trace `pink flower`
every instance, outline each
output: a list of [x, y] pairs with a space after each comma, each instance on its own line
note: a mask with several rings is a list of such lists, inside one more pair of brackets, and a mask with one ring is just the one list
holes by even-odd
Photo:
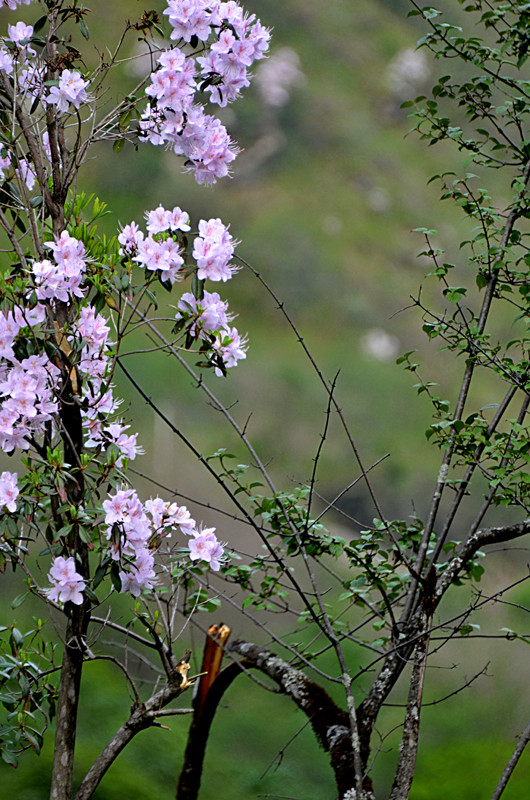
[[83, 242], [70, 236], [67, 231], [63, 231], [57, 242], [48, 241], [43, 244], [53, 250], [54, 256], [56, 263], [64, 268], [66, 273], [69, 277], [76, 275], [84, 271], [85, 267], [84, 254], [85, 256], [85, 248]]
[[118, 490], [114, 496], [109, 496], [109, 498], [102, 503], [105, 513], [105, 523], [110, 527], [116, 523], [122, 522], [127, 518], [131, 499], [137, 497], [133, 489], [126, 490]]
[[48, 575], [50, 582], [54, 585], [46, 591], [50, 599], [56, 602], [71, 602], [79, 606], [83, 601], [83, 597], [82, 593], [85, 588], [85, 582], [82, 576], [76, 570], [75, 565], [75, 561], [73, 557], [65, 558], [60, 556], [55, 559]]
[[189, 218], [189, 214], [178, 207], [174, 207], [170, 213], [169, 221], [171, 230], [180, 230], [184, 232], [190, 231]]
[[129, 255], [135, 252], [138, 248], [140, 242], [144, 239], [144, 235], [135, 222], [131, 222], [130, 224], [123, 227], [120, 234], [118, 236], [118, 241], [122, 246], [119, 252], [122, 255]]
[[111, 423], [103, 429], [111, 441], [117, 446], [120, 451], [120, 456], [116, 461], [116, 465], [121, 468], [123, 465], [123, 457], [133, 461], [137, 454], [141, 453], [142, 449], [136, 442], [138, 434], [126, 435], [125, 432], [131, 426], [122, 425], [118, 423]]
[[0, 507], [6, 506], [9, 512], [16, 512], [16, 500], [19, 494], [19, 490], [17, 486], [17, 473], [4, 471], [0, 476]]
[[151, 515], [154, 529], [156, 530], [162, 526], [167, 515], [167, 504], [159, 497], [148, 499], [144, 505], [146, 511]]
[[228, 313], [228, 303], [222, 300], [217, 292], [204, 291], [204, 297], [199, 301], [190, 293], [185, 293], [181, 298], [177, 307], [176, 319], [195, 320], [190, 329], [191, 335], [203, 339], [227, 325], [232, 318]]
[[79, 109], [80, 104], [88, 101], [88, 96], [86, 92], [87, 81], [84, 81], [78, 71], [72, 71], [65, 69], [60, 76], [58, 86], [52, 86], [45, 100], [46, 103], [57, 105], [59, 111], [63, 112], [67, 112], [71, 103], [75, 109]]
[[33, 34], [33, 28], [31, 25], [27, 25], [23, 22], [19, 21], [14, 25], [8, 25], [8, 31], [9, 39], [15, 43], [18, 44], [29, 41]]
[[13, 59], [10, 53], [4, 48], [0, 48], [0, 69], [5, 71], [9, 75], [13, 70]]
[[101, 315], [96, 313], [91, 306], [83, 306], [80, 311], [77, 327], [79, 333], [91, 348], [99, 349], [106, 344], [108, 334], [110, 330], [106, 323], [105, 318]]
[[[241, 338], [236, 328], [227, 327], [217, 332], [216, 339], [213, 346], [214, 350], [219, 354], [227, 368], [236, 367], [238, 360], [246, 359], [247, 342], [246, 337]], [[219, 377], [222, 373], [217, 367], [215, 371]]]
[[160, 205], [157, 209], [147, 212], [147, 230], [152, 234], [164, 232], [170, 228], [170, 212], [166, 210]]
[[32, 167], [30, 162], [26, 158], [21, 158], [19, 164], [21, 165], [15, 171], [19, 176], [26, 184], [26, 185], [30, 192], [34, 188], [36, 181], [36, 174]]
[[168, 7], [163, 13], [169, 15], [169, 21], [173, 29], [171, 36], [172, 40], [182, 38], [188, 43], [194, 35], [203, 42], [208, 40], [210, 33], [210, 26], [220, 24], [220, 18], [216, 10], [218, 3], [214, 3], [210, 0], [169, 0]]
[[5, 3], [9, 9], [14, 10], [15, 10], [20, 3], [23, 3], [27, 5], [32, 1], [30, 0], [0, 0], [0, 9]]
[[120, 571], [119, 576], [122, 584], [121, 593], [129, 591], [133, 597], [137, 597], [145, 589], [152, 589], [155, 578], [154, 563], [154, 558], [148, 550], [144, 548], [137, 553], [135, 563], [129, 572]]
[[186, 506], [179, 507], [172, 503], [168, 510], [168, 522], [165, 524], [171, 524], [180, 527], [181, 532], [188, 535], [192, 535], [196, 529], [196, 522], [191, 516], [189, 511]]
[[189, 540], [190, 559], [206, 561], [214, 571], [218, 571], [220, 567], [219, 559], [223, 556], [223, 546], [218, 542], [214, 532], [216, 528], [207, 528], [198, 532]]
[[235, 243], [227, 228], [218, 218], [207, 220], [199, 220], [199, 234], [194, 243], [193, 255], [196, 260], [198, 268], [198, 278], [202, 280], [207, 278], [214, 281], [227, 281], [238, 268], [234, 265], [229, 263], [233, 255]]

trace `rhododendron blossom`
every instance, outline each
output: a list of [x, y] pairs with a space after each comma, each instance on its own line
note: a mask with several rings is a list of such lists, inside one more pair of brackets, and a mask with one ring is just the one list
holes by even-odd
[[218, 562], [224, 551], [214, 535], [214, 528], [198, 531], [197, 526], [186, 507], [164, 501], [158, 497], [149, 499], [143, 505], [134, 489], [118, 489], [103, 502], [104, 522], [106, 529], [106, 537], [110, 542], [110, 554], [113, 559], [121, 562], [123, 569], [119, 572], [122, 592], [128, 591], [134, 596], [138, 596], [141, 591], [152, 588], [156, 580], [154, 566], [154, 554], [161, 541], [170, 538], [173, 531], [178, 528], [181, 532], [191, 537], [193, 542], [201, 535], [197, 543], [193, 545], [193, 552], [197, 554], [194, 558], [200, 558], [211, 564], [213, 569], [219, 569]]
[[64, 558], [63, 556], [58, 556], [54, 561], [48, 576], [52, 586], [47, 592], [49, 598], [54, 601], [63, 603], [71, 602], [79, 606], [83, 601], [83, 592], [86, 585], [84, 579], [76, 570], [75, 561], [73, 557]]
[[2, 47], [0, 50], [0, 70], [3, 70], [7, 74], [11, 74], [13, 70], [13, 59], [11, 55], [8, 50]]
[[214, 571], [220, 570], [220, 559], [222, 558], [224, 551], [222, 546], [217, 539], [215, 535], [215, 528], [207, 528], [198, 532], [194, 537], [190, 538], [189, 542], [190, 560], [201, 560], [207, 562]]
[[[5, 111], [14, 125], [0, 134], [0, 179], [13, 186], [14, 211], [19, 230], [11, 236], [14, 268], [6, 273], [0, 312], [0, 448], [9, 455], [25, 453], [29, 478], [19, 481], [15, 472], [0, 473], [0, 508], [12, 515], [24, 507], [25, 525], [43, 530], [55, 555], [49, 568], [47, 598], [56, 603], [98, 602], [93, 595], [98, 585], [92, 569], [99, 557], [98, 572], [110, 570], [115, 586], [135, 597], [158, 586], [158, 572], [168, 569], [165, 561], [156, 562], [158, 553], [201, 562], [217, 571], [224, 551], [212, 528], [200, 528], [186, 506], [157, 497], [142, 502], [122, 473], [143, 451], [136, 432], [119, 414], [121, 402], [112, 383], [124, 336], [136, 326], [159, 283], [168, 293], [176, 282], [192, 278], [191, 289], [179, 298], [173, 323], [178, 349], [198, 351], [201, 366], [221, 375], [245, 357], [246, 339], [238, 334], [226, 301], [203, 285], [205, 281], [227, 282], [238, 269], [233, 260], [236, 243], [220, 218], [200, 219], [196, 228], [180, 205], [158, 206], [146, 212], [144, 231], [134, 221], [120, 227], [116, 240], [101, 236], [85, 214], [86, 200], [77, 188], [77, 171], [91, 140], [128, 136], [165, 147], [181, 158], [199, 183], [211, 184], [228, 175], [238, 150], [221, 121], [209, 110], [232, 102], [250, 82], [249, 68], [268, 51], [269, 32], [237, 3], [214, 0], [169, 0], [164, 13], [170, 40], [160, 46], [144, 81], [144, 98], [127, 98], [116, 118], [102, 116], [101, 82], [88, 69], [74, 46], [42, 48], [41, 29], [51, 22], [49, 10], [34, 27], [20, 20], [10, 24], [0, 46], [0, 69], [9, 99]], [[81, 25], [81, 18], [60, 3], [53, 5], [65, 19]], [[127, 123], [128, 101], [134, 102], [139, 125]], [[0, 0], [0, 6], [13, 10], [31, 0]], [[94, 221], [102, 213], [94, 201]], [[87, 560], [78, 557], [86, 544]]]
[[199, 234], [194, 243], [193, 255], [197, 262], [199, 278], [225, 282], [230, 279], [237, 269], [235, 265], [229, 263], [233, 255], [235, 243], [220, 219], [211, 219], [207, 221], [203, 220], [199, 221]]
[[124, 226], [118, 236], [118, 241], [122, 246], [119, 251], [121, 255], [130, 255], [135, 253], [138, 248], [139, 244], [143, 239], [144, 235], [135, 222], [133, 222], [128, 225]]
[[30, 40], [33, 34], [33, 27], [20, 21], [13, 25], [8, 25], [8, 35], [10, 40], [16, 44], [21, 44]]
[[202, 338], [225, 327], [232, 318], [228, 313], [228, 303], [222, 300], [217, 292], [211, 293], [205, 290], [202, 298], [198, 300], [190, 293], [185, 293], [181, 298], [178, 304], [179, 311], [176, 315], [176, 319], [196, 319], [190, 329], [190, 334]]
[[35, 185], [36, 181], [36, 174], [32, 167], [30, 162], [26, 158], [21, 158], [18, 166], [15, 171], [20, 178], [26, 185], [30, 192], [32, 191]]
[[119, 576], [122, 583], [121, 592], [129, 592], [134, 597], [138, 597], [142, 590], [148, 590], [153, 588], [155, 579], [154, 562], [154, 556], [148, 551], [144, 549], [137, 555], [135, 563], [128, 572], [120, 571]]
[[71, 71], [66, 69], [61, 73], [57, 87], [53, 85], [44, 101], [48, 104], [56, 104], [60, 112], [67, 112], [70, 104], [77, 110], [81, 104], [87, 102], [88, 98], [86, 91], [87, 81], [84, 81], [78, 71]]
[[[227, 326], [217, 332], [213, 348], [220, 357], [227, 368], [231, 368], [236, 366], [238, 361], [246, 358], [247, 342], [245, 337], [241, 338], [236, 328]], [[216, 367], [216, 374], [221, 375], [222, 371]]]
[[0, 474], [0, 507], [6, 507], [11, 512], [16, 512], [16, 500], [19, 494], [19, 490], [17, 486], [17, 473], [5, 471]]
[[32, 0], [0, 0], [0, 9], [5, 4], [9, 9], [14, 10], [22, 3], [29, 5]]
[[221, 3], [208, 0], [169, 0], [165, 13], [172, 28], [171, 39], [188, 43], [203, 42], [202, 54], [196, 58], [177, 47], [160, 55], [157, 68], [151, 75], [151, 82], [146, 88], [145, 93], [151, 100], [142, 116], [140, 129], [145, 139], [155, 145], [166, 144], [178, 155], [186, 157], [198, 183], [212, 184], [228, 174], [230, 165], [238, 153], [225, 128], [218, 119], [206, 113], [203, 106], [195, 101], [198, 91], [209, 94], [209, 101], [223, 107], [237, 98], [243, 88], [249, 85], [248, 69], [255, 60], [263, 58], [268, 48], [270, 34], [253, 15], [246, 15], [237, 3]]

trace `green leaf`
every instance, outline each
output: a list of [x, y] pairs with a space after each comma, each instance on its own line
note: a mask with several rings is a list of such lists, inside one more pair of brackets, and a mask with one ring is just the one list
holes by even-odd
[[121, 115], [119, 119], [119, 124], [120, 128], [124, 129], [128, 129], [130, 121], [131, 121], [132, 117], [132, 111], [128, 110]]
[[13, 628], [12, 631], [12, 637], [15, 643], [19, 646], [23, 643], [23, 639], [24, 639], [23, 635], [17, 628]]
[[447, 297], [449, 301], [455, 304], [459, 303], [462, 297], [466, 295], [467, 291], [466, 287], [448, 287], [443, 290], [443, 294]]
[[195, 271], [192, 280], [192, 292], [194, 296], [197, 300], [202, 300], [204, 296], [204, 286], [205, 280], [199, 280]]
[[478, 272], [476, 278], [476, 284], [479, 289], [481, 289], [487, 286], [489, 282], [489, 278], [483, 274], [484, 273]]
[[[412, 232], [417, 232], [422, 233], [426, 236], [436, 236], [438, 235], [438, 231], [434, 229], [430, 229], [423, 227], [418, 227], [420, 228], [416, 228], [412, 229]], [[438, 177], [439, 176], [434, 176], [434, 178]]]
[[146, 295], [153, 304], [156, 310], [157, 308], [158, 310], [158, 304], [157, 299], [153, 292], [148, 289], [146, 289]]
[[13, 600], [11, 604], [11, 609], [15, 609], [22, 605], [29, 593], [29, 591], [27, 591], [23, 593], [16, 596]]
[[14, 767], [18, 767], [18, 760], [17, 756], [13, 753], [5, 749], [3, 749], [1, 754], [4, 761], [8, 764]]
[[43, 28], [47, 22], [47, 16], [45, 15], [39, 18], [35, 23], [33, 27], [34, 34], [40, 32]]
[[106, 574], [107, 562], [105, 561], [97, 567], [92, 583], [93, 589], [96, 589], [102, 581]]
[[110, 575], [111, 581], [116, 591], [120, 592], [122, 587], [122, 583], [119, 574], [119, 565], [114, 561], [111, 566]]
[[84, 591], [87, 597], [93, 602], [97, 604], [99, 603], [99, 599], [93, 590], [89, 586], [85, 586], [85, 587]]

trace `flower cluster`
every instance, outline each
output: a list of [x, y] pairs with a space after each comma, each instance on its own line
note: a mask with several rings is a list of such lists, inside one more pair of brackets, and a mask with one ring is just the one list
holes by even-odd
[[[238, 269], [232, 262], [236, 243], [220, 219], [201, 220], [193, 244], [188, 251], [189, 215], [178, 206], [168, 210], [161, 205], [146, 214], [145, 232], [133, 222], [118, 234], [124, 281], [114, 252], [107, 260], [82, 223], [82, 203], [64, 211], [67, 224], [75, 226], [56, 234], [32, 260], [25, 243], [5, 286], [0, 313], [0, 447], [7, 453], [34, 449], [37, 497], [48, 493], [46, 461], [53, 465], [52, 489], [63, 504], [74, 497], [64, 485], [86, 468], [96, 475], [102, 488], [115, 467], [123, 469], [140, 451], [135, 433], [118, 417], [119, 399], [114, 396], [111, 380], [115, 364], [110, 322], [102, 313], [112, 284], [128, 292], [133, 268], [142, 267], [148, 287], [154, 275], [167, 287], [195, 272], [194, 289], [179, 300], [175, 327], [185, 328], [186, 346], [200, 339], [199, 349], [221, 375], [245, 356], [246, 344], [232, 325], [233, 317], [218, 293], [205, 291], [203, 281], [227, 282]], [[221, 107], [234, 100], [249, 82], [248, 69], [268, 48], [269, 32], [234, 0], [168, 0], [166, 12], [175, 46], [161, 53], [146, 89], [147, 108], [139, 124], [140, 137], [169, 147], [186, 161], [199, 183], [212, 183], [227, 174], [237, 151], [222, 123], [195, 100], [199, 92]], [[40, 180], [45, 190], [52, 166], [76, 169], [80, 145], [57, 137], [67, 114], [75, 115], [89, 101], [90, 80], [73, 68], [73, 59], [52, 64], [30, 47], [40, 42], [32, 26], [20, 21], [10, 25], [0, 44], [0, 72], [11, 87], [17, 114], [28, 115], [31, 140], [18, 115], [13, 117], [17, 135], [0, 135], [0, 180], [11, 182], [23, 205]], [[187, 536], [189, 559], [219, 570], [224, 551], [212, 528], [198, 527], [186, 507], [154, 498], [142, 503], [132, 488], [115, 489], [94, 511], [103, 531], [99, 545], [107, 565], [112, 558], [123, 590], [135, 596], [156, 586], [155, 553], [176, 529]], [[50, 566], [48, 597], [58, 603], [82, 604], [90, 582], [88, 573], [80, 574], [64, 526], [56, 541], [65, 548]], [[14, 514], [20, 496], [16, 472], [0, 473], [0, 511]], [[75, 463], [61, 463], [61, 440], [66, 454], [79, 447], [70, 435], [65, 409], [81, 416], [84, 434], [83, 451]], [[33, 236], [49, 230], [47, 215], [31, 216]], [[13, 10], [31, 0], [0, 0], [0, 4]], [[45, 191], [30, 201], [34, 209], [47, 200]], [[92, 84], [96, 98], [99, 85]], [[118, 341], [123, 332], [117, 324]]]
[[228, 281], [237, 269], [234, 265], [229, 263], [233, 255], [235, 243], [220, 219], [211, 219], [207, 221], [203, 220], [199, 221], [199, 234], [196, 238], [194, 244], [193, 255], [197, 263], [198, 271], [197, 275], [199, 279], [208, 279], [214, 281]]
[[197, 61], [201, 67], [203, 78], [215, 78], [204, 89], [210, 93], [210, 101], [222, 107], [236, 99], [243, 88], [249, 85], [248, 69], [255, 61], [263, 58], [269, 46], [270, 34], [253, 15], [246, 15], [242, 7], [233, 2], [219, 4], [221, 22], [217, 40], [212, 44], [209, 55], [198, 57]]
[[114, 397], [112, 384], [108, 382], [110, 368], [109, 357], [110, 344], [108, 338], [110, 331], [105, 319], [101, 314], [97, 314], [91, 306], [82, 306], [74, 330], [73, 341], [80, 338], [83, 343], [78, 366], [83, 377], [89, 378], [83, 382], [83, 401], [82, 417], [84, 427], [88, 435], [85, 441], [86, 446], [92, 448], [100, 446], [114, 445], [119, 452], [115, 462], [116, 466], [122, 468], [125, 459], [132, 460], [142, 451], [137, 444], [137, 434], [126, 434], [129, 427], [119, 422], [110, 422], [106, 421], [119, 407], [121, 400]]
[[215, 535], [215, 528], [200, 529], [189, 542], [190, 560], [201, 560], [207, 562], [214, 571], [220, 570], [220, 560], [223, 555], [223, 549]]
[[44, 355], [33, 355], [19, 361], [14, 353], [15, 340], [20, 330], [28, 325], [41, 323], [44, 318], [44, 310], [42, 306], [36, 306], [25, 318], [19, 309], [8, 313], [0, 313], [0, 447], [9, 454], [16, 449], [28, 450], [30, 437], [44, 433], [44, 427], [58, 408], [54, 395], [53, 387], [60, 374], [60, 370]]
[[183, 276], [178, 273], [184, 263], [178, 242], [172, 237], [156, 239], [151, 234], [139, 242], [137, 252], [133, 259], [146, 269], [150, 271], [159, 272], [162, 281], [168, 281], [173, 284]]
[[83, 297], [83, 292], [81, 288], [81, 284], [86, 267], [84, 256], [85, 252], [84, 244], [71, 236], [64, 230], [57, 242], [45, 242], [46, 246], [53, 251], [55, 264], [46, 259], [40, 262], [34, 262], [32, 270], [35, 280], [37, 297], [41, 300], [57, 299], [63, 302], [68, 302], [72, 296]]
[[[180, 236], [190, 230], [189, 215], [178, 207], [168, 210], [160, 206], [146, 214], [148, 236], [144, 235], [135, 221], [123, 227], [118, 237], [121, 246], [120, 253], [149, 271], [158, 272], [161, 280], [173, 283], [183, 277], [184, 262]], [[221, 360], [225, 368], [236, 366], [237, 362], [246, 357], [246, 340], [239, 335], [237, 330], [229, 325], [233, 318], [228, 312], [228, 304], [220, 298], [218, 293], [204, 290], [200, 299], [187, 291], [178, 302], [176, 320], [187, 322], [187, 330], [192, 339], [209, 343], [217, 365], [215, 370], [217, 375], [225, 374], [218, 364]], [[236, 243], [225, 225], [217, 218], [199, 221], [199, 235], [195, 237], [192, 255], [196, 262], [198, 279], [227, 282], [238, 269], [231, 261]]]
[[[187, 322], [190, 335], [194, 338], [210, 342], [212, 350], [217, 357], [222, 361], [225, 368], [235, 367], [239, 360], [246, 358], [247, 341], [245, 337], [241, 337], [235, 327], [230, 327], [229, 323], [234, 317], [228, 313], [228, 303], [222, 300], [217, 292], [211, 293], [205, 290], [202, 297], [199, 301], [190, 293], [185, 293], [178, 302], [176, 320], [183, 320]], [[223, 375], [223, 371], [217, 365], [214, 372], [219, 376]]]
[[[238, 361], [246, 358], [247, 342], [246, 337], [241, 337], [236, 328], [227, 326], [216, 332], [213, 349], [225, 367], [229, 369], [236, 366]], [[216, 366], [215, 371], [218, 376], [225, 374], [220, 368]]]
[[69, 601], [77, 605], [81, 605], [83, 601], [83, 592], [86, 586], [84, 579], [76, 570], [75, 561], [73, 557], [64, 558], [63, 556], [58, 556], [54, 561], [49, 573], [48, 577], [52, 586], [47, 592], [49, 598], [54, 601], [64, 603]]
[[[20, 88], [29, 88], [29, 82], [26, 76], [35, 71], [34, 60], [37, 54], [35, 50], [29, 44], [34, 32], [33, 27], [19, 20], [15, 25], [8, 25], [7, 47], [0, 48], [0, 68], [4, 70], [8, 75], [12, 73], [17, 65], [20, 66], [19, 85]], [[39, 81], [39, 90], [43, 82]]]
[[[230, 164], [238, 153], [225, 128], [217, 118], [206, 113], [202, 105], [193, 101], [197, 90], [209, 93], [211, 102], [224, 106], [235, 99], [243, 88], [249, 85], [248, 69], [256, 59], [262, 59], [267, 50], [270, 34], [253, 15], [247, 16], [237, 2], [212, 2], [208, 0], [170, 0], [165, 12], [172, 27], [171, 39], [192, 43], [199, 40], [205, 43], [202, 50], [207, 53], [194, 59], [178, 47], [163, 53], [159, 58], [157, 70], [151, 74], [151, 82], [145, 91], [151, 100], [140, 123], [142, 136], [155, 145], [166, 144], [189, 161], [198, 182], [210, 184], [228, 174]], [[212, 36], [213, 41], [208, 50], [207, 42]]]
[[176, 319], [190, 320], [192, 323], [189, 328], [190, 335], [194, 338], [207, 339], [216, 333], [220, 329], [225, 327], [232, 318], [228, 313], [228, 303], [222, 300], [217, 292], [211, 293], [205, 290], [201, 299], [196, 299], [192, 293], [184, 293], [178, 302]]
[[162, 281], [168, 281], [171, 285], [184, 276], [180, 271], [184, 263], [181, 246], [177, 236], [179, 231], [183, 233], [190, 231], [188, 214], [176, 206], [171, 212], [161, 206], [146, 214], [148, 235], [144, 235], [135, 222], [125, 225], [117, 238], [121, 246], [120, 253], [125, 256], [129, 256], [134, 261], [149, 271], [158, 273]]
[[[233, 317], [228, 314], [228, 304], [222, 301], [218, 293], [211, 293], [205, 290], [201, 298], [197, 299], [189, 293], [184, 294], [178, 304], [176, 317], [177, 321], [182, 319], [191, 324], [189, 330], [191, 336], [206, 341], [210, 341], [213, 353], [223, 364], [226, 369], [236, 366], [238, 361], [245, 358], [247, 346], [246, 339], [241, 337], [236, 328], [229, 325]], [[219, 218], [199, 221], [199, 235], [195, 238], [193, 252], [197, 265], [197, 276], [200, 280], [225, 281], [229, 280], [237, 269], [235, 265], [231, 264], [235, 243], [227, 229]], [[218, 376], [224, 374], [222, 369], [217, 365], [215, 371]]]
[[120, 561], [126, 567], [119, 572], [122, 593], [127, 591], [137, 597], [143, 589], [151, 589], [156, 581], [153, 552], [161, 540], [169, 537], [176, 528], [191, 537], [189, 547], [191, 560], [200, 559], [208, 563], [211, 568], [217, 571], [220, 567], [219, 561], [223, 554], [223, 548], [214, 535], [214, 529], [199, 530], [186, 507], [164, 501], [158, 497], [142, 503], [133, 489], [122, 489], [109, 496], [102, 504], [105, 515], [106, 538], [111, 541], [111, 553], [113, 558]]
[[[194, 170], [195, 177], [198, 183], [211, 184], [228, 174], [230, 164], [238, 153], [225, 128], [218, 119], [206, 113], [201, 105], [192, 103], [193, 94], [190, 94], [190, 71], [186, 72], [187, 81], [183, 84], [179, 77], [181, 73], [172, 66], [177, 59], [167, 57], [181, 51], [170, 51], [159, 58], [159, 70], [151, 75], [152, 83], [146, 88], [146, 93], [154, 98], [153, 102], [148, 104], [139, 125], [141, 136], [154, 145], [168, 144], [176, 155], [183, 156], [189, 161], [189, 168]], [[169, 62], [171, 66], [164, 66]]]
[[[28, 450], [31, 438], [43, 434], [46, 423], [51, 423], [54, 432], [54, 416], [59, 408], [57, 398], [60, 393], [63, 379], [60, 368], [45, 354], [42, 327], [46, 320], [46, 304], [55, 301], [70, 302], [75, 298], [84, 299], [86, 291], [83, 285], [87, 262], [83, 243], [64, 231], [57, 240], [45, 243], [53, 253], [54, 262], [47, 260], [33, 263], [28, 282], [28, 296], [35, 294], [39, 301], [34, 307], [16, 308], [11, 312], [0, 312], [0, 448], [11, 454], [16, 448]], [[125, 458], [132, 459], [141, 451], [136, 442], [137, 434], [127, 435], [127, 426], [117, 421], [109, 421], [109, 417], [115, 413], [120, 403], [119, 399], [114, 398], [112, 386], [109, 382], [109, 328], [104, 317], [88, 305], [82, 305], [67, 337], [70, 348], [76, 347], [78, 354], [76, 365], [82, 379], [82, 393], [79, 399], [84, 427], [87, 433], [85, 445], [91, 447], [114, 445], [118, 452], [114, 463], [121, 467]], [[28, 341], [28, 329], [33, 348], [40, 343], [41, 351], [22, 359], [17, 358], [18, 341]], [[54, 341], [60, 346], [61, 334]]]

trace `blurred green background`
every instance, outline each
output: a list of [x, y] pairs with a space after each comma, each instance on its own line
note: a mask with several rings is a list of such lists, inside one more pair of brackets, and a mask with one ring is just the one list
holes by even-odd
[[[408, 0], [252, 0], [246, 5], [274, 29], [271, 58], [256, 69], [256, 79], [244, 98], [223, 113], [224, 120], [243, 151], [235, 163], [233, 177], [210, 189], [196, 186], [180, 162], [158, 148], [126, 146], [118, 155], [107, 142], [100, 145], [82, 171], [83, 189], [107, 201], [114, 214], [103, 221], [108, 233], [158, 205], [181, 205], [195, 219], [221, 216], [241, 243], [237, 251], [259, 271], [285, 304], [327, 379], [338, 376], [337, 395], [367, 466], [390, 452], [372, 478], [388, 518], [424, 512], [439, 457], [422, 435], [429, 422], [428, 402], [414, 393], [412, 376], [395, 365], [396, 356], [415, 348], [426, 365], [423, 378], [441, 383], [441, 395], [446, 397], [459, 379], [459, 365], [427, 344], [417, 312], [395, 313], [409, 305], [430, 266], [419, 256], [424, 241], [410, 229], [421, 226], [438, 228], [443, 246], [455, 256], [464, 228], [454, 209], [438, 202], [438, 189], [426, 183], [433, 173], [462, 168], [464, 159], [444, 146], [429, 150], [413, 137], [404, 138], [411, 124], [400, 104], [425, 90], [441, 67], [413, 50], [422, 26], [407, 18]], [[524, 677], [527, 658], [523, 643], [455, 643], [428, 675], [428, 701], [442, 697], [490, 663], [487, 674], [444, 704], [426, 708], [413, 800], [482, 799], [490, 795], [523, 726], [529, 693]], [[238, 316], [238, 329], [249, 332], [249, 355], [226, 381], [207, 376], [208, 383], [242, 424], [249, 418], [247, 432], [280, 487], [287, 488], [309, 479], [326, 409], [326, 395], [280, 313], [248, 269], [221, 290]], [[234, 800], [287, 796], [307, 800], [335, 797], [332, 775], [308, 728], [302, 715], [285, 701], [240, 678], [228, 693], [216, 719], [208, 749], [201, 800]], [[164, 800], [173, 796], [188, 725], [186, 716], [169, 722], [170, 730], [155, 730], [141, 734], [116, 763], [94, 797], [98, 800]], [[234, 450], [243, 461], [249, 457], [183, 372], [164, 356], [130, 357], [130, 368], [171, 418], [207, 455], [222, 446]], [[124, 381], [119, 385], [147, 453], [135, 465], [154, 478], [200, 500], [228, 507], [197, 463], [151, 414]], [[131, 703], [113, 666], [89, 664], [83, 690], [78, 777], [122, 720]], [[46, 799], [52, 746], [50, 739], [39, 759], [27, 753], [16, 771], [1, 765], [2, 797], [24, 800]], [[339, 425], [333, 424], [320, 462], [318, 492], [332, 498], [359, 473]], [[138, 16], [145, 8], [139, 0], [93, 1], [88, 48], [115, 40], [124, 19]], [[381, 742], [378, 798], [384, 799], [399, 740], [397, 733]], [[368, 524], [375, 512], [356, 489], [343, 497], [343, 509]], [[522, 761], [505, 794], [507, 800], [526, 797], [530, 768]], [[120, 98], [135, 82], [135, 61], [119, 75], [109, 101]], [[499, 554], [489, 589], [510, 575], [511, 564]], [[500, 611], [482, 621], [493, 630], [509, 623]], [[194, 508], [228, 538], [222, 519]], [[25, 605], [14, 612], [21, 629], [29, 624]], [[31, 21], [34, 9], [23, 7], [15, 18]], [[521, 590], [518, 602], [529, 605], [528, 593]], [[342, 519], [335, 519], [335, 529], [348, 532]], [[198, 636], [191, 646], [200, 654], [203, 644]], [[10, 597], [12, 579], [5, 581], [4, 597]], [[484, 403], [495, 402], [484, 385]], [[294, 737], [282, 758], [277, 754]], [[145, 482], [145, 495], [155, 491]]]

